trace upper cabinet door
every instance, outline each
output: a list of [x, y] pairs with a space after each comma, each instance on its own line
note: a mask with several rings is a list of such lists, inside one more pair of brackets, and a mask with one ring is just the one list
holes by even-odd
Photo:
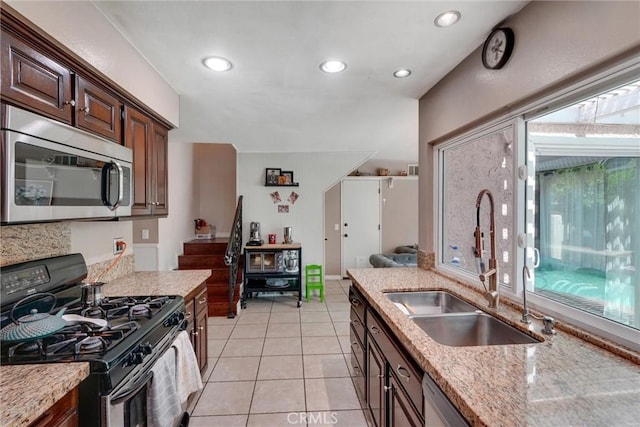
[[125, 106], [125, 145], [133, 150], [133, 166], [134, 190], [132, 209], [132, 215], [152, 215], [152, 210], [153, 196], [151, 192], [151, 183], [149, 177], [151, 170], [150, 158], [149, 153], [151, 148], [152, 134], [152, 120], [147, 116], [134, 109]]
[[2, 97], [7, 99], [18, 105], [59, 120], [68, 124], [72, 124], [75, 101], [72, 97], [72, 76], [70, 70], [57, 62], [35, 50], [9, 33], [3, 31], [1, 41], [1, 69], [2, 73], [1, 84]]
[[168, 215], [168, 129], [161, 125], [154, 123], [153, 130], [152, 159], [151, 165], [153, 173], [152, 186], [152, 192], [154, 199], [153, 215]]
[[83, 129], [93, 132], [118, 143], [122, 143], [122, 120], [121, 115], [122, 107], [122, 103], [113, 96], [101, 88], [88, 81], [80, 76], [76, 76], [76, 92], [77, 96], [76, 113], [76, 126]]

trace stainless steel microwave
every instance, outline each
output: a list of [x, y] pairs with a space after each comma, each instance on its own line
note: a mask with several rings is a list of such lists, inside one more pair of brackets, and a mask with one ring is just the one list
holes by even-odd
[[5, 106], [1, 132], [1, 162], [2, 173], [1, 196], [1, 223], [7, 224], [54, 221], [72, 219], [105, 219], [131, 215], [133, 184], [132, 166], [133, 154], [131, 149], [45, 117], [11, 106]]

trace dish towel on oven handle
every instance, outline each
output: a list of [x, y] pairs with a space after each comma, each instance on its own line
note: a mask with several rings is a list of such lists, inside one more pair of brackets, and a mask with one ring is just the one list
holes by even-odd
[[181, 331], [171, 346], [175, 349], [176, 355], [176, 390], [181, 404], [185, 403], [191, 394], [202, 389], [203, 385], [198, 363], [197, 359], [192, 346], [187, 331]]
[[170, 347], [156, 362], [151, 369], [153, 376], [148, 390], [147, 399], [147, 409], [148, 425], [151, 427], [174, 427], [176, 418], [183, 413], [180, 400], [176, 388], [176, 352]]

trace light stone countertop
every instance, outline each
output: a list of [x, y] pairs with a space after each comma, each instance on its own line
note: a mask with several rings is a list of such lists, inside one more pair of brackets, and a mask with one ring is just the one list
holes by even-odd
[[480, 294], [437, 273], [416, 268], [349, 269], [349, 275], [368, 301], [423, 369], [429, 374], [472, 425], [503, 426], [638, 426], [640, 422], [640, 369], [638, 355], [631, 353], [624, 358], [563, 331], [559, 323], [557, 336], [541, 335], [542, 322], [534, 319], [529, 329], [534, 335], [545, 340], [539, 344], [466, 347], [453, 347], [442, 345], [433, 340], [386, 297], [383, 291], [447, 290], [521, 329], [525, 326], [519, 322], [522, 313], [502, 303], [498, 310], [488, 308], [485, 300]]
[[36, 420], [47, 410], [89, 375], [89, 363], [79, 362], [75, 363], [0, 366], [0, 423], [3, 427], [16, 426], [25, 426]]
[[177, 295], [185, 297], [203, 282], [211, 275], [211, 270], [180, 270], [173, 271], [136, 272], [110, 281], [105, 284], [102, 289], [104, 296], [131, 296], [154, 295]]
[[[37, 419], [50, 407], [89, 375], [89, 363], [52, 363], [46, 364], [0, 366], [0, 426], [20, 426], [27, 425]], [[174, 295], [187, 296], [210, 276], [210, 270], [183, 270], [179, 271], [147, 272], [136, 272], [108, 282], [102, 288], [104, 296]]]

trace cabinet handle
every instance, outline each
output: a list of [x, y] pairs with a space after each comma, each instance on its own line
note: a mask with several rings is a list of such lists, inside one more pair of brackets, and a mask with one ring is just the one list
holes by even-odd
[[[396, 370], [401, 377], [407, 380], [408, 383], [410, 379], [410, 374], [408, 370], [400, 365], [398, 365], [396, 369]], [[404, 371], [404, 375], [403, 373]]]
[[187, 312], [185, 315], [185, 318], [191, 318], [192, 314], [191, 312]]
[[206, 303], [207, 299], [208, 298], [204, 297], [203, 298], [199, 300], [199, 304], [203, 304]]
[[352, 364], [353, 369], [355, 374], [360, 375], [361, 373], [361, 371], [359, 367], [357, 366], [353, 366]]
[[387, 392], [391, 391], [392, 390], [392, 386], [384, 386], [384, 391]]
[[72, 99], [68, 101], [64, 101], [63, 104], [64, 105], [70, 105], [71, 107], [75, 107], [76, 103], [77, 102], [73, 99]]
[[193, 331], [192, 334], [193, 336], [197, 336], [200, 334], [196, 331]]
[[352, 341], [352, 346], [357, 349], [359, 348], [359, 344], [355, 341], [353, 343]]
[[204, 328], [205, 327], [201, 326], [198, 328], [200, 331], [204, 330]]
[[89, 107], [87, 106], [84, 107], [79, 109], [79, 111], [87, 113], [89, 112]]
[[360, 323], [361, 322], [357, 319], [355, 319], [350, 322], [355, 325], [359, 325]]
[[377, 327], [373, 326], [371, 326], [370, 329], [371, 333], [375, 335], [377, 335], [381, 332], [380, 331]]
[[386, 376], [384, 374], [380, 374], [376, 376], [379, 378], [383, 378]]
[[351, 298], [351, 304], [356, 307], [360, 306], [360, 301], [357, 299], [353, 298], [352, 300]]

